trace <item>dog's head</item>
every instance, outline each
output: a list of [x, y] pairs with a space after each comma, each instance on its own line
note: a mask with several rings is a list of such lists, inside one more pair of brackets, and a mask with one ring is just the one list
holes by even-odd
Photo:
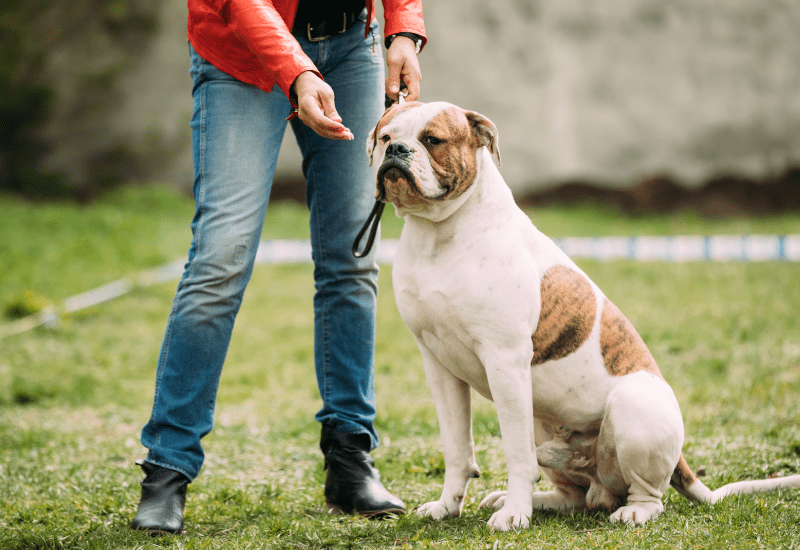
[[367, 143], [367, 153], [376, 174], [376, 198], [384, 202], [392, 202], [399, 211], [414, 211], [425, 209], [428, 204], [456, 199], [472, 186], [479, 174], [480, 167], [479, 152], [485, 146], [499, 167], [500, 163], [497, 128], [489, 119], [475, 112], [465, 110], [447, 103], [429, 103], [409, 102], [394, 105], [386, 111], [370, 134]]

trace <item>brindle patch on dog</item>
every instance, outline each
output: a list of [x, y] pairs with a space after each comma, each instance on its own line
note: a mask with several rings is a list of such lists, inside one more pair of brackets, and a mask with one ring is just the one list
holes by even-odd
[[681, 454], [679, 461], [671, 477], [671, 485], [675, 486], [680, 489], [686, 490], [696, 482], [697, 482], [697, 477], [688, 465], [683, 455]]
[[604, 303], [601, 316], [600, 345], [605, 367], [612, 376], [622, 376], [639, 371], [649, 372], [663, 378], [652, 355], [646, 345], [633, 326], [614, 304], [606, 299]]
[[541, 308], [537, 328], [533, 336], [534, 355], [532, 365], [542, 364], [547, 361], [563, 358], [576, 351], [588, 337], [594, 324], [596, 313], [596, 298], [592, 287], [584, 276], [565, 266], [555, 266], [547, 271], [541, 282]]
[[470, 125], [462, 110], [453, 107], [442, 111], [432, 118], [420, 132], [418, 139], [426, 148], [431, 160], [431, 166], [440, 185], [448, 188], [448, 192], [443, 198], [455, 198], [465, 191], [475, 180], [477, 173], [477, 163], [476, 152], [480, 145], [478, 137], [472, 132]]

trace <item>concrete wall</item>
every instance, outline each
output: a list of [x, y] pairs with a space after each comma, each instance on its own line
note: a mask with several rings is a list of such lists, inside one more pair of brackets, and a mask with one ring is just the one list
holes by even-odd
[[800, 3], [793, 0], [497, 0], [430, 1], [424, 5], [432, 45], [422, 54], [426, 99], [444, 99], [483, 112], [499, 126], [504, 175], [514, 189], [528, 189], [571, 178], [597, 179], [624, 186], [644, 175], [666, 172], [691, 184], [723, 170], [760, 175], [800, 161]]
[[[526, 192], [578, 177], [614, 186], [628, 186], [646, 174], [668, 173], [691, 185], [722, 171], [761, 176], [800, 162], [800, 2], [789, 0], [499, 0], [429, 0], [423, 3], [430, 43], [421, 55], [424, 101], [444, 100], [484, 113], [499, 127], [504, 176], [516, 192]], [[163, 2], [159, 35], [143, 48], [118, 83], [118, 95], [102, 129], [96, 124], [85, 131], [83, 140], [69, 140], [69, 129], [50, 127], [56, 145], [48, 161], [53, 166], [81, 163], [81, 149], [93, 141], [122, 142], [141, 159], [136, 177], [161, 180], [189, 190], [192, 175], [188, 120], [192, 111], [185, 30], [186, 4], [183, 0]], [[279, 162], [278, 179], [299, 176], [300, 157], [290, 131]]]

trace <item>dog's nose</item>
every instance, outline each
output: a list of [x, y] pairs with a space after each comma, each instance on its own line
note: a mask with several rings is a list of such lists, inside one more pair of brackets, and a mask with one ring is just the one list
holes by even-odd
[[396, 142], [389, 145], [386, 150], [385, 155], [388, 157], [400, 157], [405, 156], [411, 154], [411, 150], [405, 143], [401, 142]]

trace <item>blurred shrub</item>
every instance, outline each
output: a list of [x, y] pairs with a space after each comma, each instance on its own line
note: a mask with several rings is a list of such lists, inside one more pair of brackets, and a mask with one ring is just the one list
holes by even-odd
[[[100, 151], [84, 161], [88, 166], [79, 182], [75, 178], [45, 166], [42, 161], [54, 147], [52, 132], [47, 132], [46, 123], [53, 116], [56, 105], [61, 104], [61, 122], [69, 124], [73, 118], [95, 112], [99, 115], [112, 99], [114, 84], [131, 53], [142, 47], [157, 29], [158, 0], [3, 0], [0, 4], [0, 189], [37, 197], [89, 196], [104, 187], [112, 186], [121, 180], [102, 159], [110, 158], [112, 163], [119, 163], [120, 144], [110, 144], [108, 152]], [[59, 101], [59, 95], [66, 95], [66, 100]]]
[[26, 290], [6, 305], [4, 312], [5, 316], [14, 319], [25, 317], [36, 313], [53, 304], [50, 300], [45, 297], [30, 290]]

